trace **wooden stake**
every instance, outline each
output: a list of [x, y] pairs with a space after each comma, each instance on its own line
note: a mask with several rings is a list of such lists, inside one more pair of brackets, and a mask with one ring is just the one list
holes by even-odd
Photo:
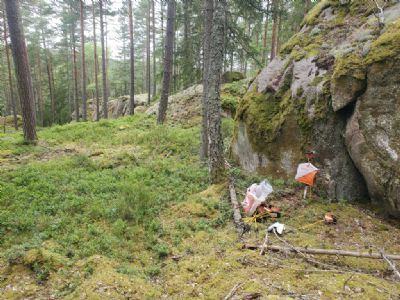
[[233, 180], [234, 179], [230, 178], [229, 186], [230, 196], [231, 203], [233, 211], [233, 215], [234, 223], [240, 239], [242, 239], [242, 235], [243, 235], [247, 228], [246, 224], [244, 224], [240, 211], [239, 204], [237, 200], [236, 193], [234, 185]]

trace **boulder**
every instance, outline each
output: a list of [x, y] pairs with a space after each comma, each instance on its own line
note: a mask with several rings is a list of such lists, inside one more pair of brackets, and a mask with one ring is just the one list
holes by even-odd
[[377, 202], [382, 201], [387, 211], [394, 216], [400, 217], [400, 95], [399, 83], [400, 65], [400, 60], [387, 60], [374, 64], [369, 68], [367, 89], [357, 102], [354, 113], [347, 124], [345, 137], [348, 150], [355, 164], [365, 179], [371, 199]]
[[320, 170], [317, 183], [319, 193], [333, 199], [362, 200], [372, 200], [384, 207], [389, 214], [400, 218], [400, 5], [391, 1], [385, 9], [385, 27], [380, 31], [375, 16], [358, 1], [321, 1], [307, 16], [300, 31], [291, 38], [274, 60], [259, 73], [240, 102], [237, 109], [235, 132], [231, 150], [232, 155], [245, 170], [280, 178], [294, 178], [297, 164], [305, 161], [304, 153], [311, 150], [317, 153], [313, 162]]
[[239, 81], [245, 79], [245, 75], [243, 73], [235, 71], [226, 71], [222, 76], [222, 83], [231, 83], [237, 81]]

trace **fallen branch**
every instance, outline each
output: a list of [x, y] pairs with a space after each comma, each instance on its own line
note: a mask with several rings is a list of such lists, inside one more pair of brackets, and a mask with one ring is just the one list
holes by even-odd
[[242, 242], [242, 238], [243, 234], [247, 231], [247, 226], [243, 222], [240, 210], [238, 201], [237, 200], [236, 193], [234, 185], [233, 180], [234, 179], [230, 178], [229, 186], [231, 205], [232, 203], [233, 215], [234, 223], [239, 236], [239, 238]]
[[[271, 245], [268, 245], [264, 248], [276, 252], [301, 252], [310, 254], [323, 255], [347, 256], [354, 257], [360, 257], [374, 259], [382, 259], [382, 255], [379, 253], [370, 253], [364, 252], [350, 251], [330, 249], [321, 249], [311, 248], [293, 247], [294, 248]], [[255, 250], [262, 249], [261, 245], [244, 244], [243, 247], [245, 249]], [[389, 254], [384, 255], [389, 259], [394, 260], [400, 260], [400, 255]]]
[[400, 278], [400, 273], [397, 269], [395, 264], [389, 259], [389, 255], [386, 255], [382, 249], [380, 252], [381, 256], [388, 264], [393, 271], [396, 276], [397, 276], [399, 280]]
[[242, 286], [242, 283], [237, 283], [231, 290], [224, 298], [224, 300], [228, 300], [232, 298], [240, 287]]

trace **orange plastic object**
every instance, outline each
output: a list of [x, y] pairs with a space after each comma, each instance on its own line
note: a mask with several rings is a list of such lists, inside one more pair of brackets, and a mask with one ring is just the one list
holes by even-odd
[[296, 179], [299, 182], [303, 183], [307, 185], [312, 186], [315, 184], [316, 176], [318, 172], [319, 171], [313, 171], [303, 176]]

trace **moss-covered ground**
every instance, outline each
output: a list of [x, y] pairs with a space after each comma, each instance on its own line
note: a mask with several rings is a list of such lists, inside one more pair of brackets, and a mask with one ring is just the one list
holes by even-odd
[[[320, 299], [356, 298], [361, 299], [394, 299], [400, 295], [400, 288], [383, 260], [314, 256], [316, 260], [331, 265], [336, 271], [308, 264], [302, 257], [287, 253], [269, 253], [262, 257], [255, 251], [242, 249], [231, 221], [231, 213], [226, 185], [207, 186], [207, 168], [198, 160], [199, 126], [181, 128], [179, 124], [156, 126], [154, 118], [140, 115], [95, 123], [76, 123], [39, 130], [39, 145], [22, 145], [21, 133], [0, 134], [0, 299], [221, 299], [238, 283], [242, 284], [236, 293], [237, 300], [258, 292], [265, 299], [305, 298]], [[400, 229], [398, 223], [383, 220], [372, 211], [346, 202], [334, 203], [316, 196], [306, 201], [301, 199], [301, 187], [290, 181], [272, 180], [275, 191], [270, 201], [282, 208], [281, 222], [287, 225], [285, 239], [298, 246], [376, 251], [383, 247], [387, 253], [400, 253]], [[238, 169], [232, 168], [240, 201], [248, 185], [262, 178], [244, 174]], [[265, 228], [272, 220], [252, 226], [245, 238], [249, 243], [258, 244], [262, 242]], [[331, 211], [338, 216], [338, 224], [330, 226], [318, 222], [326, 211]], [[233, 120], [226, 119], [223, 124], [226, 141], [231, 139]], [[275, 237], [270, 237], [271, 244], [280, 243]]]

